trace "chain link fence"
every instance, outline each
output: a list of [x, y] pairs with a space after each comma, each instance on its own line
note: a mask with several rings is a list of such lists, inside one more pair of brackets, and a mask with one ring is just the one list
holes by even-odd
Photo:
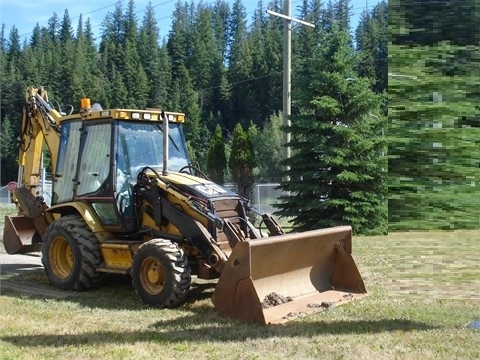
[[[252, 205], [261, 213], [267, 213], [271, 214], [278, 210], [275, 205], [283, 192], [278, 188], [280, 184], [276, 183], [267, 183], [265, 184], [256, 184], [253, 189]], [[41, 181], [39, 189], [39, 196], [43, 197], [46, 204], [50, 206], [51, 205], [52, 187], [52, 180], [44, 180], [46, 181]], [[10, 193], [6, 186], [0, 188], [0, 204], [12, 204]], [[234, 185], [229, 184], [224, 186], [234, 191]]]
[[[43, 198], [45, 202], [49, 207], [51, 205], [52, 193], [52, 181], [50, 180], [45, 180], [40, 183], [38, 196], [44, 197]], [[11, 198], [11, 194], [8, 190], [8, 186], [2, 186], [4, 187], [0, 187], [0, 204], [13, 204]]]
[[276, 183], [268, 183], [266, 184], [257, 184], [254, 186], [253, 197], [252, 201], [254, 206], [262, 213], [267, 213], [272, 214], [279, 209], [274, 205], [278, 202], [279, 197], [283, 194], [282, 190], [278, 188], [280, 184]]
[[7, 186], [2, 186], [4, 187], [0, 187], [0, 204], [12, 204], [10, 193], [7, 188]]

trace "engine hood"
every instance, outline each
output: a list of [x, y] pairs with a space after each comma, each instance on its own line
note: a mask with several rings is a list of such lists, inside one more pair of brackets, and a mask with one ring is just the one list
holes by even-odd
[[239, 195], [228, 189], [209, 180], [188, 174], [182, 173], [170, 172], [167, 176], [162, 175], [160, 180], [173, 185], [180, 190], [194, 196], [209, 199], [226, 198], [224, 197], [233, 198], [239, 198]]

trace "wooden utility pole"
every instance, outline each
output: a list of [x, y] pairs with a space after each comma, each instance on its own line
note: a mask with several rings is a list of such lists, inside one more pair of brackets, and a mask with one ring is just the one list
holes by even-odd
[[[291, 39], [292, 21], [311, 27], [315, 27], [315, 25], [292, 17], [291, 14], [291, 0], [284, 0], [284, 14], [282, 14], [268, 10], [267, 13], [284, 19], [284, 34], [283, 57], [283, 126], [290, 126], [291, 122], [290, 118], [291, 114]], [[291, 135], [289, 131], [284, 131], [283, 136], [283, 144], [285, 148], [284, 159], [289, 159], [291, 155], [291, 150], [289, 144], [291, 139]], [[289, 166], [286, 166], [285, 171], [290, 170]], [[289, 181], [289, 176], [286, 176], [285, 180]]]
[[[291, 30], [292, 24], [291, 20], [284, 19], [284, 43], [283, 66], [283, 125], [289, 127], [291, 124], [290, 115], [291, 117]], [[285, 150], [285, 159], [289, 159], [291, 156], [291, 150], [289, 145], [291, 138], [291, 134], [289, 131], [285, 131], [283, 135]], [[284, 5], [284, 12], [287, 17], [291, 17], [291, 0], [285, 0]], [[290, 166], [287, 166], [286, 171], [290, 170]]]

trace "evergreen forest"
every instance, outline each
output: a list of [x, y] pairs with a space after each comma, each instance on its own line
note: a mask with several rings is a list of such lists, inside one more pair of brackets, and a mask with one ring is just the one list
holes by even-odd
[[[52, 15], [47, 24], [36, 24], [28, 40], [22, 42], [17, 28], [0, 28], [1, 130], [1, 185], [17, 178], [18, 137], [25, 91], [31, 85], [45, 87], [53, 104], [61, 109], [70, 103], [77, 111], [82, 97], [87, 97], [107, 108], [158, 108], [186, 113], [185, 131], [191, 158], [217, 182], [242, 182], [242, 194], [248, 198], [253, 183], [278, 182], [285, 194], [280, 201], [278, 214], [292, 219], [293, 228], [302, 230], [351, 223], [356, 233], [377, 234], [387, 232], [387, 169], [393, 168], [387, 164], [387, 27], [387, 1], [356, 11], [362, 13], [355, 29], [351, 27], [352, 6], [349, 0], [304, 0], [295, 2], [292, 15], [314, 24], [315, 28], [292, 24], [292, 108], [291, 125], [282, 127], [283, 20], [267, 14], [266, 9], [283, 13], [283, 0], [273, 0], [267, 4], [260, 0], [255, 11], [248, 17], [242, 1], [176, 2], [171, 27], [166, 38], [160, 38], [155, 7], [151, 3], [140, 13], [133, 0], [118, 2], [103, 20], [100, 35], [95, 35], [89, 19], [67, 12]], [[458, 56], [475, 56], [466, 44], [461, 44], [446, 55], [433, 61], [437, 66]], [[282, 134], [285, 130], [291, 133], [291, 158], [283, 159]], [[433, 114], [440, 105], [428, 105]], [[461, 136], [461, 128], [455, 128], [456, 136]], [[395, 51], [402, 53], [399, 45]], [[453, 61], [451, 71], [456, 71]]]

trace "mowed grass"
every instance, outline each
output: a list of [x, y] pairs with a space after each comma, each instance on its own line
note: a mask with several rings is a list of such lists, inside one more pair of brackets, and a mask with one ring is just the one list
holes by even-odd
[[[395, 233], [381, 237], [354, 237], [354, 257], [370, 295], [366, 298], [282, 325], [258, 326], [225, 319], [218, 316], [210, 300], [215, 282], [197, 282], [193, 284], [190, 299], [183, 307], [174, 309], [154, 309], [144, 306], [135, 294], [128, 277], [113, 277], [108, 284], [98, 289], [80, 293], [59, 291], [49, 286], [41, 270], [34, 270], [15, 275], [1, 273], [0, 320], [0, 359], [143, 359], [147, 358], [166, 359], [474, 359], [480, 358], [480, 331], [466, 327], [472, 320], [480, 320], [479, 268], [480, 254], [480, 231]], [[22, 286], [34, 287], [35, 291], [28, 293], [22, 290]]]

